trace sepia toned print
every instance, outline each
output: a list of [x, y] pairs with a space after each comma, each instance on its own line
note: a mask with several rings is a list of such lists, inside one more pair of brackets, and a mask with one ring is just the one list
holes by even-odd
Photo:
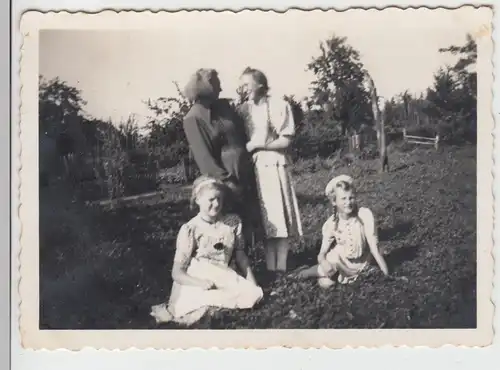
[[435, 347], [445, 345], [484, 346], [492, 341], [493, 214], [492, 67], [491, 8], [466, 6], [455, 9], [353, 9], [345, 12], [292, 10], [282, 13], [254, 11], [230, 12], [178, 12], [24, 13], [22, 21], [20, 156], [20, 220], [22, 227], [19, 255], [20, 330], [24, 347], [42, 349], [214, 348], [326, 347], [402, 345]]

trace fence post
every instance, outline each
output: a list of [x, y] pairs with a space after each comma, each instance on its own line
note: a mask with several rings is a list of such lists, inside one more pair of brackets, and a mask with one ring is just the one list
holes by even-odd
[[406, 128], [403, 128], [403, 141], [406, 141]]
[[435, 138], [435, 149], [438, 150], [439, 140], [439, 135], [437, 134]]

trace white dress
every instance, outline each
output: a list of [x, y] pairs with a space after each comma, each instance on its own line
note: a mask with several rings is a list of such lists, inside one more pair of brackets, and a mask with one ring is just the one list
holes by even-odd
[[[335, 224], [334, 214], [327, 219], [322, 228], [323, 240], [331, 243], [333, 247], [326, 255], [326, 259], [330, 264], [335, 265], [342, 264], [351, 270], [357, 271], [354, 275], [347, 276], [340, 270], [338, 276], [338, 282], [344, 284], [354, 282], [369, 263], [371, 257], [371, 253], [368, 246], [366, 235], [371, 234], [376, 238], [377, 234], [375, 222], [373, 214], [369, 208], [361, 207], [358, 212], [358, 216], [345, 220], [340, 219], [337, 228]], [[318, 268], [319, 275], [324, 277], [323, 283], [327, 283], [329, 278], [328, 274], [320, 265]]]
[[[254, 153], [252, 157], [254, 165], [264, 228], [267, 237], [295, 237], [304, 235], [297, 198], [290, 170], [291, 161], [285, 151], [272, 151], [262, 150]], [[295, 133], [295, 123], [290, 104], [282, 99], [269, 99], [268, 104], [264, 103], [257, 105], [251, 102], [246, 103], [246, 126], [247, 134], [251, 141], [261, 144], [275, 140], [280, 136], [294, 137]]]
[[170, 298], [168, 304], [161, 304], [152, 307], [151, 315], [159, 322], [173, 321], [182, 324], [189, 325], [197, 321], [211, 308], [250, 309], [263, 298], [263, 293], [262, 289], [240, 275], [230, 268], [229, 264], [234, 251], [238, 249], [242, 250], [244, 245], [241, 230], [241, 219], [235, 215], [228, 215], [213, 224], [204, 220], [198, 215], [182, 226], [178, 234], [176, 250], [174, 261], [187, 266], [187, 274], [193, 277], [210, 280], [215, 283], [217, 289], [205, 290], [197, 286], [183, 285], [173, 282]]

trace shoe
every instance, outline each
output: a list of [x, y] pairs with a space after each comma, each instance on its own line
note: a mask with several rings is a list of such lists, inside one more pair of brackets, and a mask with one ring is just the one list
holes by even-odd
[[263, 287], [267, 287], [271, 286], [275, 279], [275, 272], [273, 271], [264, 271], [261, 276], [260, 281], [260, 285]]

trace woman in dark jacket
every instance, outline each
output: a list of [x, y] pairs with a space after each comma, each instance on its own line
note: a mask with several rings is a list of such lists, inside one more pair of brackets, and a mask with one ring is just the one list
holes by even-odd
[[250, 154], [246, 150], [247, 139], [243, 123], [235, 110], [227, 100], [219, 99], [219, 95], [222, 90], [217, 71], [213, 69], [199, 69], [191, 77], [183, 93], [193, 104], [190, 110], [184, 118], [183, 126], [186, 137], [195, 161], [201, 173], [222, 180], [232, 191], [232, 195], [228, 210], [237, 213], [242, 219], [247, 248], [255, 240], [261, 240], [260, 211], [257, 207], [258, 201], [256, 189], [256, 181]]

